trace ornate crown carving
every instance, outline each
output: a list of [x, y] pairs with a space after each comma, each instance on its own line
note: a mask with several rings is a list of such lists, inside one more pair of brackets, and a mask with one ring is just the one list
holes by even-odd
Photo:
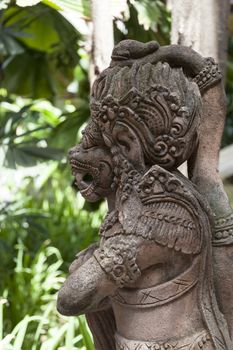
[[93, 88], [91, 101], [92, 119], [99, 127], [106, 139], [110, 142], [109, 147], [114, 144], [113, 132], [114, 126], [118, 123], [126, 125], [133, 129], [139, 138], [143, 148], [146, 164], [157, 164], [169, 169], [178, 166], [188, 158], [196, 143], [196, 132], [199, 122], [201, 102], [200, 95], [197, 85], [186, 78], [183, 73], [182, 69], [173, 69], [166, 63], [159, 63], [154, 66], [148, 63], [143, 66], [138, 66], [135, 64], [131, 67], [115, 67], [104, 72], [102, 76], [95, 83]]

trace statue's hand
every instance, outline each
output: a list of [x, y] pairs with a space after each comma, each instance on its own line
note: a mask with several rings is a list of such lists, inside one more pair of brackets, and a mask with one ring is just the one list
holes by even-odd
[[70, 274], [66, 280], [63, 286], [58, 293], [57, 308], [60, 313], [64, 315], [71, 316], [82, 314], [84, 313], [97, 311], [106, 307], [106, 297], [115, 293], [117, 288], [114, 282], [110, 281], [100, 265], [95, 258], [92, 256]]
[[135, 59], [139, 58], [144, 57], [158, 50], [159, 49], [159, 45], [156, 41], [152, 41], [145, 43], [140, 42], [135, 40], [124, 40], [119, 43], [119, 44], [114, 47], [112, 54], [112, 60], [117, 61], [125, 60], [130, 59]]
[[93, 243], [95, 244], [92, 244], [87, 248], [80, 252], [76, 254], [75, 259], [71, 264], [69, 268], [69, 272], [70, 274], [72, 273], [85, 263], [88, 260], [93, 256], [94, 251], [98, 248], [99, 244], [97, 243]]

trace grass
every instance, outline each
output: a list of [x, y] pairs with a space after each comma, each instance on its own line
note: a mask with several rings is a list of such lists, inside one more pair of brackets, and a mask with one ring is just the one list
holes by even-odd
[[[64, 281], [64, 273], [59, 269], [63, 263], [60, 253], [56, 248], [49, 246], [48, 241], [43, 245], [32, 260], [26, 259], [23, 243], [19, 241], [15, 248], [17, 251], [17, 258], [15, 262], [15, 267], [13, 275], [8, 278], [7, 284], [0, 300], [0, 350], [94, 350], [94, 348], [91, 335], [84, 317], [64, 317], [58, 314], [56, 310], [56, 295], [61, 286]], [[12, 320], [16, 320], [16, 324], [12, 323]]]

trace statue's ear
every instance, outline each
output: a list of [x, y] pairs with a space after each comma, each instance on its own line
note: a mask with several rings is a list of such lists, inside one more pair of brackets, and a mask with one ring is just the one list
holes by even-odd
[[122, 154], [133, 164], [136, 169], [140, 171], [145, 169], [145, 165], [144, 158], [140, 141], [138, 137], [132, 129], [124, 124], [120, 122], [117, 122], [114, 127], [113, 130], [113, 137], [115, 141], [121, 150]]

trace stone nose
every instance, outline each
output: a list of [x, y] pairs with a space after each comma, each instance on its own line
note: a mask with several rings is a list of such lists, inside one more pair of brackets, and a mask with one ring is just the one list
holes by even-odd
[[79, 153], [80, 147], [79, 145], [72, 147], [68, 152], [68, 157], [72, 157], [75, 153]]

